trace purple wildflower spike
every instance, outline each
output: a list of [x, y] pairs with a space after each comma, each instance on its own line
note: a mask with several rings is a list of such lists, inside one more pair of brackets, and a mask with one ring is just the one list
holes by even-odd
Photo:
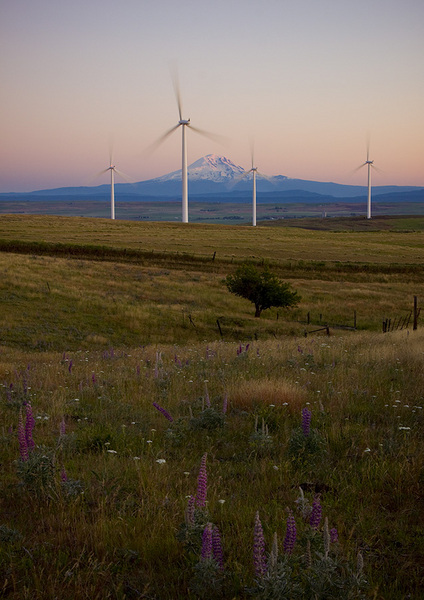
[[165, 416], [165, 418], [171, 422], [173, 422], [174, 419], [173, 418], [167, 411], [155, 402], [153, 402], [153, 406], [160, 412]]
[[293, 550], [296, 541], [297, 533], [296, 525], [295, 520], [293, 514], [291, 510], [287, 511], [289, 512], [286, 522], [286, 535], [283, 543], [284, 553], [291, 554]]
[[224, 396], [222, 410], [223, 414], [225, 414], [227, 413], [228, 403], [228, 397], [227, 392]]
[[212, 524], [208, 523], [203, 531], [202, 538], [201, 559], [206, 560], [212, 558]]
[[319, 499], [319, 495], [316, 495], [313, 502], [312, 507], [312, 509], [310, 519], [310, 525], [313, 529], [317, 529], [320, 523], [322, 515], [322, 507], [321, 507]]
[[196, 498], [195, 502], [197, 507], [202, 508], [206, 507], [207, 485], [207, 476], [206, 465], [207, 453], [205, 453], [201, 460], [201, 464], [198, 477], [197, 491]]
[[220, 533], [218, 527], [214, 525], [212, 531], [212, 549], [213, 557], [219, 566], [220, 570], [224, 570], [223, 552], [221, 538]]
[[331, 530], [330, 528], [330, 542], [333, 543], [337, 543], [338, 541], [338, 532], [336, 528], [332, 528]]
[[61, 473], [61, 481], [64, 482], [68, 481], [68, 479], [66, 471], [64, 466], [62, 466]]
[[249, 349], [250, 345], [249, 343], [248, 343], [245, 348], [245, 352], [247, 353]]
[[309, 436], [310, 432], [311, 418], [311, 411], [307, 408], [305, 407], [302, 411], [302, 429], [305, 436], [305, 437]]
[[36, 446], [31, 435], [35, 425], [35, 421], [33, 415], [31, 404], [28, 402], [26, 405], [26, 415], [25, 432], [25, 436], [28, 449], [32, 449]]
[[97, 381], [95, 373], [93, 371], [91, 378], [93, 386], [94, 385], [96, 385]]
[[28, 461], [28, 449], [25, 432], [25, 427], [23, 422], [22, 411], [20, 411], [18, 425], [18, 435], [19, 445], [20, 457], [23, 462]]
[[261, 522], [259, 516], [259, 511], [257, 511], [255, 516], [254, 533], [253, 558], [255, 572], [255, 576], [259, 578], [263, 578], [267, 572], [267, 568], [265, 552], [265, 544], [263, 530]]
[[72, 371], [73, 362], [72, 359], [69, 361], [68, 370], [70, 374]]

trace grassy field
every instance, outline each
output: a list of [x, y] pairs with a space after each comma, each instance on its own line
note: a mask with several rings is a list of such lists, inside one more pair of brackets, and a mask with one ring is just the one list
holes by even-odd
[[[3, 318], [0, 328], [0, 459], [3, 471], [0, 483], [0, 565], [2, 597], [13, 599], [135, 599], [224, 598], [295, 599], [366, 598], [378, 600], [418, 599], [422, 597], [424, 548], [422, 505], [423, 468], [424, 336], [422, 326], [381, 334], [382, 319], [404, 317], [412, 308], [413, 295], [423, 298], [422, 234], [407, 221], [396, 220], [388, 231], [361, 232], [347, 219], [343, 233], [292, 228], [245, 227], [141, 223], [92, 219], [5, 215], [0, 218], [0, 298]], [[303, 296], [298, 308], [288, 311], [271, 309], [255, 320], [252, 304], [228, 293], [222, 280], [245, 259], [268, 263]], [[331, 335], [314, 331], [329, 323]], [[275, 531], [279, 546], [278, 559], [273, 539]], [[355, 311], [358, 329], [351, 329]]]

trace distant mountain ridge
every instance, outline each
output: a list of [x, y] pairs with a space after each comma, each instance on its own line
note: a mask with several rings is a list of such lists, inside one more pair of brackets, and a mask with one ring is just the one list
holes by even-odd
[[[251, 174], [244, 176], [245, 170], [226, 157], [210, 154], [199, 159], [188, 167], [189, 185], [189, 198], [195, 196], [197, 200], [209, 200], [230, 202], [247, 196], [252, 190]], [[298, 197], [300, 202], [329, 202], [339, 198], [357, 202], [362, 201], [367, 192], [367, 186], [350, 185], [295, 179], [282, 175], [275, 176], [265, 179], [258, 173], [257, 178], [258, 201], [284, 202], [287, 197]], [[153, 199], [181, 199], [181, 169], [162, 176], [132, 184], [115, 182], [116, 200], [125, 195], [125, 201], [134, 200], [141, 201], [146, 197]], [[110, 183], [92, 187], [68, 187], [35, 191], [28, 193], [1, 193], [0, 199], [6, 200], [21, 199], [33, 200], [65, 197], [78, 199], [105, 200], [110, 190]], [[399, 199], [399, 194], [407, 194], [409, 198], [415, 197], [417, 201], [424, 201], [424, 188], [413, 186], [374, 186], [372, 191], [373, 197], [385, 195], [390, 195], [394, 201]]]

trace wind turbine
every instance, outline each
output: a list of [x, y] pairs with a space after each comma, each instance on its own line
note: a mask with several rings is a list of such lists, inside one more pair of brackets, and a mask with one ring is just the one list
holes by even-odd
[[252, 144], [251, 149], [251, 168], [247, 171], [244, 172], [237, 182], [241, 181], [245, 177], [252, 173], [253, 184], [252, 205], [252, 226], [256, 227], [256, 176], [258, 175], [264, 178], [273, 183], [269, 177], [258, 171], [258, 168], [254, 166], [254, 149]]
[[368, 174], [368, 184], [367, 205], [367, 219], [371, 219], [371, 168], [377, 169], [374, 165], [374, 160], [370, 160], [369, 155], [369, 147], [370, 145], [368, 140], [367, 145], [367, 160], [355, 170], [360, 170], [362, 167], [367, 166]]
[[219, 141], [219, 137], [193, 126], [190, 121], [190, 119], [183, 119], [182, 106], [178, 77], [174, 73], [172, 79], [178, 108], [179, 120], [177, 124], [163, 134], [150, 148], [153, 150], [164, 142], [164, 140], [180, 127], [181, 127], [182, 137], [182, 223], [188, 223], [188, 181], [187, 158], [187, 145], [186, 138], [187, 136], [186, 127], [208, 138]]
[[117, 169], [115, 165], [113, 165], [113, 160], [112, 151], [110, 151], [110, 166], [102, 171], [97, 175], [99, 176], [110, 171], [111, 183], [111, 190], [110, 194], [111, 200], [111, 219], [114, 220], [115, 218], [115, 196], [114, 192], [115, 174], [119, 175], [125, 180], [129, 181], [128, 177], [123, 173]]

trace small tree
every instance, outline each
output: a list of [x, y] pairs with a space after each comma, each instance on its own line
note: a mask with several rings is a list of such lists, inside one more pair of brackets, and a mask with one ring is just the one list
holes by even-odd
[[260, 317], [262, 311], [272, 307], [291, 307], [296, 305], [300, 302], [300, 297], [297, 292], [290, 290], [290, 285], [280, 281], [276, 275], [269, 271], [267, 266], [261, 271], [252, 265], [246, 264], [239, 267], [234, 274], [227, 276], [225, 282], [229, 291], [250, 301], [255, 305], [255, 317]]

